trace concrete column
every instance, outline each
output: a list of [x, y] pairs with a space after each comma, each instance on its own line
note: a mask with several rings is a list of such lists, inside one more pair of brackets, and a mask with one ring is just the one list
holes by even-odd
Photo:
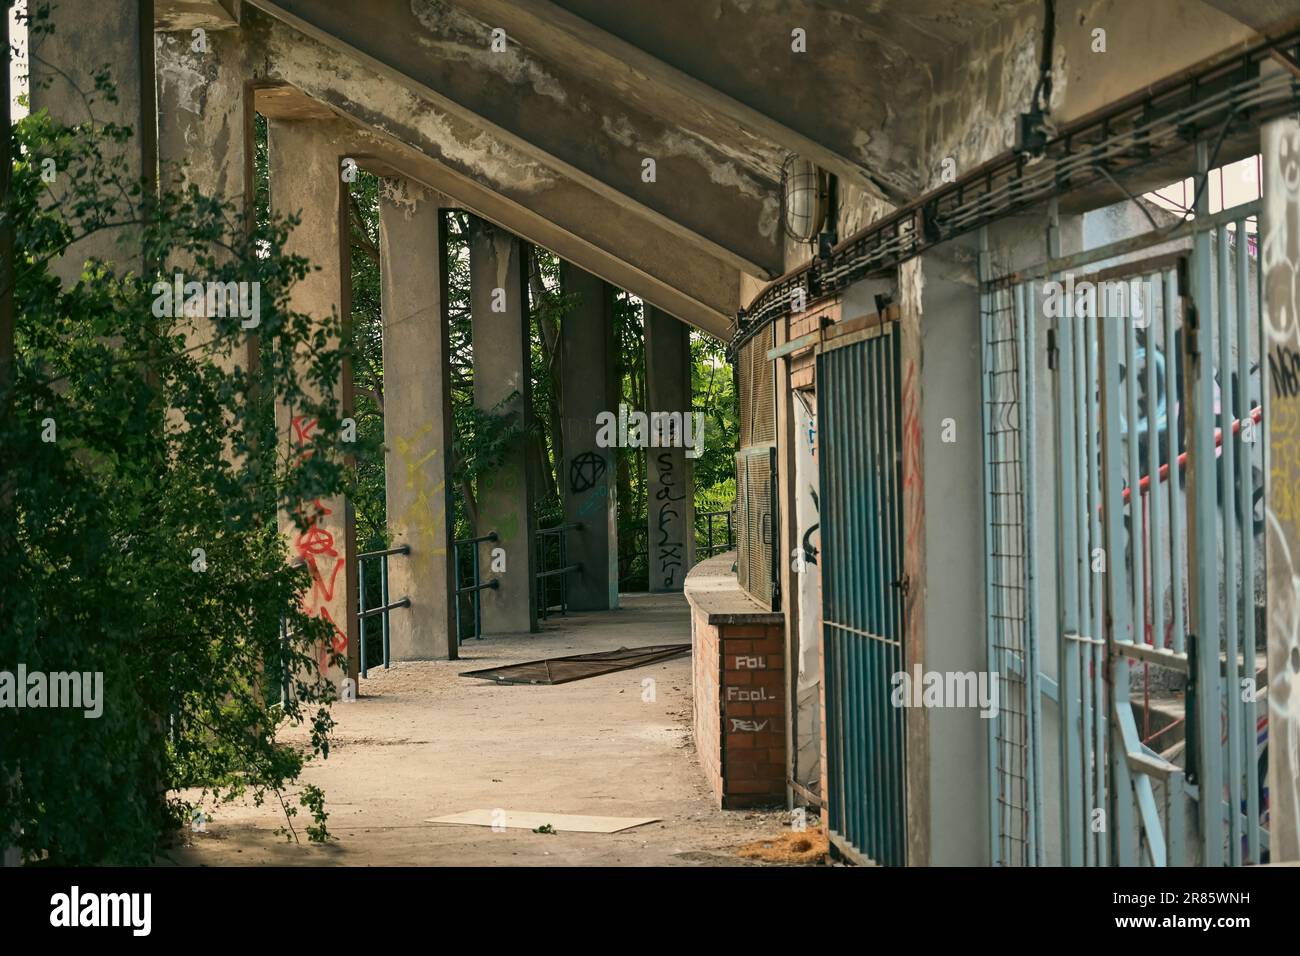
[[253, 201], [252, 138], [253, 109], [246, 81], [252, 76], [241, 35], [238, 30], [207, 28], [199, 50], [190, 29], [155, 33], [159, 167], [164, 188], [183, 189], [192, 184], [205, 194], [250, 210]]
[[[302, 219], [287, 241], [284, 253], [305, 256], [316, 268], [293, 288], [290, 305], [293, 310], [324, 319], [333, 313], [348, 315], [347, 289], [350, 270], [341, 222], [345, 210], [339, 151], [329, 125], [305, 121], [271, 121], [269, 131], [270, 189], [274, 211], [280, 215], [298, 214]], [[355, 529], [351, 507], [342, 495], [304, 502], [303, 509], [316, 515], [311, 527], [301, 532], [286, 514], [281, 517], [281, 527], [289, 542], [290, 560], [304, 560], [312, 573], [313, 587], [303, 598], [305, 607], [313, 614], [334, 624], [333, 648], [349, 655], [348, 676], [355, 678], [359, 663], [357, 652]], [[319, 435], [317, 421], [285, 406], [277, 404], [276, 425], [290, 455]], [[350, 414], [350, 371], [345, 371], [330, 397], [340, 405], [342, 417]], [[344, 675], [331, 667], [330, 678], [340, 683]]]
[[[647, 477], [649, 590], [653, 592], [681, 591], [694, 557], [694, 535], [693, 480], [691, 462], [680, 439], [670, 443], [678, 447], [647, 447]], [[688, 326], [654, 307], [646, 307], [645, 331], [647, 399], [652, 423], [655, 412], [681, 413], [683, 417], [691, 413], [691, 370]], [[670, 444], [667, 436], [657, 435], [652, 424], [650, 441]]]
[[[193, 185], [204, 195], [236, 207], [230, 231], [234, 235], [250, 227], [253, 208], [253, 107], [246, 80], [251, 74], [244, 44], [233, 20], [224, 24], [211, 16], [199, 22], [206, 34], [200, 39], [193, 36], [191, 28], [156, 32], [155, 43], [159, 170], [162, 189], [180, 192]], [[237, 366], [251, 367], [255, 359], [256, 331], [254, 327], [232, 353], [212, 357], [217, 364], [228, 371]], [[180, 319], [190, 346], [200, 346], [211, 340], [212, 323], [204, 319]], [[202, 282], [207, 276], [190, 276], [191, 262], [167, 262], [166, 276], [178, 272]], [[221, 250], [214, 248], [213, 254], [221, 258]]]
[[[33, 113], [47, 107], [54, 120], [69, 125], [92, 123], [100, 127], [109, 122], [131, 127], [133, 136], [122, 145], [105, 147], [104, 161], [120, 156], [125, 160], [122, 174], [130, 183], [144, 182], [144, 197], [154, 194], [157, 155], [154, 77], [154, 0], [105, 0], [93, 3], [58, 0], [51, 5], [49, 23], [53, 30], [30, 36], [30, 105]], [[65, 284], [76, 283], [86, 259], [96, 256], [125, 270], [142, 271], [144, 264], [139, 245], [131, 241], [132, 232], [116, 227], [96, 231], [75, 243], [53, 270]], [[107, 218], [127, 218], [137, 211], [141, 199], [107, 199], [99, 211]], [[94, 71], [109, 63], [117, 102], [95, 92]], [[76, 170], [59, 169], [52, 189], [56, 202], [68, 189]]]
[[[471, 292], [475, 406], [485, 411], [507, 416], [525, 429], [531, 423], [531, 384], [527, 287], [520, 239], [481, 220], [474, 219], [471, 226], [470, 243]], [[482, 580], [498, 579], [500, 588], [483, 590], [482, 615], [484, 633], [526, 632], [536, 629], [532, 499], [526, 464], [526, 443], [522, 437], [508, 449], [498, 467], [479, 479], [476, 491], [478, 517], [477, 534], [498, 533], [498, 544], [479, 546]]]
[[[905, 566], [908, 576], [908, 667], [919, 658], [925, 671], [978, 672], [988, 667], [982, 630], [970, 623], [984, 621], [981, 383], [979, 332], [979, 291], [976, 283], [974, 240], [966, 238], [938, 247], [915, 261], [902, 288], [903, 339], [901, 361]], [[987, 723], [973, 708], [940, 708], [927, 712], [925, 750], [908, 751], [909, 772], [928, 773], [924, 856], [908, 857], [909, 865], [989, 865]], [[955, 421], [956, 442], [944, 441], [944, 421]], [[911, 742], [913, 708], [908, 711], [909, 749]], [[913, 551], [917, 560], [916, 574], [910, 561]]]
[[384, 408], [387, 519], [395, 546], [409, 544], [411, 554], [389, 558], [389, 599], [411, 598], [411, 609], [392, 614], [390, 629], [391, 654], [398, 660], [454, 659], [458, 656], [454, 627], [451, 501], [448, 458], [454, 434], [451, 411], [448, 331], [444, 307], [445, 276], [441, 214], [446, 199], [404, 179], [385, 179], [380, 198], [381, 294], [383, 314]]
[[1300, 304], [1296, 300], [1300, 277], [1300, 258], [1294, 251], [1300, 241], [1300, 195], [1290, 183], [1292, 168], [1300, 148], [1300, 121], [1286, 117], [1265, 125], [1262, 132], [1264, 210], [1261, 219], [1264, 343], [1262, 394], [1264, 403], [1266, 604], [1269, 744], [1270, 839], [1271, 863], [1300, 860], [1300, 646], [1300, 504], [1296, 490], [1300, 485]]
[[568, 560], [583, 566], [568, 582], [568, 603], [574, 610], [602, 610], [618, 608], [618, 571], [616, 449], [597, 446], [597, 417], [603, 410], [617, 414], [620, 389], [616, 374], [618, 344], [613, 312], [614, 289], [602, 280], [562, 260], [560, 276], [563, 294], [575, 296], [575, 303], [563, 319], [561, 331], [561, 392], [563, 459], [561, 474], [566, 523], [581, 522], [582, 530], [568, 532]]

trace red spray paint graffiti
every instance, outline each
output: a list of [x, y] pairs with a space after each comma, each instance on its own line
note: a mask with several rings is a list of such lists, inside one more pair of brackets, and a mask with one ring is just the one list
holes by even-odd
[[908, 515], [906, 545], [909, 552], [917, 545], [924, 518], [924, 492], [922, 462], [922, 439], [919, 410], [919, 400], [915, 385], [915, 362], [909, 361], [906, 369], [903, 386], [903, 477], [904, 503]]
[[[310, 591], [301, 598], [301, 607], [310, 617], [318, 617], [330, 623], [333, 628], [332, 647], [322, 644], [318, 652], [318, 662], [323, 673], [328, 669], [331, 652], [346, 653], [348, 645], [346, 633], [336, 625], [328, 607], [333, 600], [338, 574], [344, 566], [344, 557], [337, 552], [333, 533], [327, 528], [326, 518], [334, 512], [325, 506], [318, 498], [308, 504], [297, 508], [299, 515], [305, 517], [305, 526], [294, 540], [294, 550], [297, 557], [308, 567], [313, 582]], [[318, 420], [294, 416], [291, 422], [294, 440], [302, 461], [314, 454], [312, 449], [303, 447], [309, 444]]]

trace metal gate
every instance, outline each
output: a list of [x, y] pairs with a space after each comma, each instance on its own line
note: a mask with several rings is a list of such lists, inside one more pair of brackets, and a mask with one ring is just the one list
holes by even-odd
[[[990, 762], [995, 798], [1024, 771], [1026, 812], [1009, 816], [1007, 799], [994, 808], [994, 861], [1042, 863], [1042, 818], [1034, 816], [1041, 786], [1041, 719], [1034, 714], [1044, 693], [1059, 701], [1061, 862], [1071, 865], [1166, 865], [1258, 862], [1267, 849], [1259, 745], [1266, 682], [1256, 663], [1256, 618], [1263, 587], [1257, 509], [1262, 491], [1261, 335], [1257, 259], [1246, 221], [1258, 213], [1258, 201], [1210, 215], [1202, 202], [1194, 222], [1025, 270], [1001, 288], [985, 283], [986, 477], [988, 542], [990, 669], [1025, 683], [1028, 736], [1014, 753], [1006, 727], [991, 735]], [[1016, 543], [1032, 554], [1033, 427], [1005, 410], [990, 371], [1011, 370], [1019, 414], [1032, 390], [1032, 326], [1045, 325], [1055, 466], [1048, 465], [1054, 503], [1057, 687], [1037, 674], [1038, 633], [1052, 633], [1051, 625], [1033, 626], [1032, 600], [1023, 608], [998, 589], [1034, 586], [1032, 560], [1019, 561]], [[1017, 365], [998, 353], [1000, 328], [1029, 327], [1028, 351], [1016, 340]], [[1148, 248], [1191, 237], [1191, 247], [1132, 262]], [[999, 474], [1013, 446], [1021, 449], [1012, 480]], [[1002, 496], [1021, 491], [1009, 520]], [[1008, 823], [1025, 839], [1006, 841]], [[1152, 702], [1163, 687], [1164, 715]], [[1019, 650], [1006, 637], [1024, 635]]]
[[853, 859], [892, 865], [906, 864], [905, 763], [904, 710], [892, 704], [893, 675], [905, 671], [903, 596], [899, 586], [903, 566], [898, 335], [892, 322], [848, 337], [818, 353], [816, 374], [819, 414], [824, 662], [825, 679], [829, 836], [836, 850]]

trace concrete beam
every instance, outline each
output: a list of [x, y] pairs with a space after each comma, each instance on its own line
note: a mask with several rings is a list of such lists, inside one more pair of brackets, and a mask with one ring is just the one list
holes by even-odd
[[570, 561], [581, 565], [581, 571], [568, 577], [568, 605], [575, 610], [604, 610], [618, 608], [617, 449], [600, 447], [597, 442], [597, 418], [602, 411], [617, 412], [620, 391], [617, 376], [617, 330], [613, 319], [614, 289], [599, 278], [561, 260], [560, 275], [562, 294], [574, 297], [574, 304], [561, 321], [561, 398], [563, 457], [560, 475], [567, 523], [581, 523], [581, 529], [567, 532], [567, 554]]
[[1254, 30], [1263, 31], [1283, 23], [1293, 24], [1300, 13], [1300, 6], [1293, 0], [1204, 0], [1207, 4], [1240, 21]]
[[[822, 147], [870, 172], [872, 182], [894, 203], [915, 197], [921, 190], [921, 147], [925, 132], [923, 111], [933, 92], [932, 75], [972, 37], [1016, 8], [1042, 6], [1033, 1], [1001, 3], [990, 0], [913, 0], [907, 3], [864, 3], [859, 0], [787, 0], [779, 4], [757, 4], [744, 0], [660, 0], [654, 4], [610, 3], [605, 0], [555, 0], [557, 5]], [[795, 52], [792, 32], [803, 29], [805, 52]]]
[[[773, 277], [783, 272], [779, 218], [779, 173], [772, 150], [765, 156], [714, 143], [709, 129], [694, 129], [637, 108], [634, 102], [611, 95], [603, 80], [590, 77], [567, 61], [547, 61], [506, 40], [499, 51], [491, 47], [493, 27], [443, 0], [370, 0], [363, 16], [330, 0], [249, 0], [254, 5], [329, 48], [339, 57], [380, 73], [390, 83], [434, 103], [462, 122], [470, 122], [554, 172], [739, 269]], [[648, 182], [643, 163], [648, 157], [656, 163], [654, 179]]]
[[157, 31], [182, 31], [188, 34], [197, 27], [207, 31], [228, 30], [238, 26], [241, 0], [155, 0], [154, 24]]
[[[357, 160], [360, 167], [381, 176], [407, 179], [448, 197], [453, 204], [546, 249], [715, 337], [729, 339], [741, 288], [739, 275], [680, 246], [665, 246], [645, 270], [603, 247], [582, 233], [570, 232], [531, 210], [388, 135], [365, 129], [355, 120], [291, 87], [279, 86], [254, 90], [255, 110], [271, 119], [314, 120], [328, 127], [343, 153]], [[611, 232], [598, 223], [590, 230], [606, 241]], [[669, 279], [678, 275], [677, 286]]]
[[328, 108], [368, 129], [357, 140], [364, 153], [393, 163], [395, 170], [461, 202], [464, 206], [712, 334], [726, 336], [738, 306], [738, 270], [553, 171], [481, 129], [388, 82], [378, 73], [359, 66], [340, 74], [337, 54], [255, 9], [246, 9], [242, 31], [259, 65], [257, 85], [276, 89], [274, 94], [257, 93], [257, 108], [270, 116], [275, 109]]
[[[483, 411], [506, 416], [526, 434], [531, 424], [531, 376], [528, 295], [521, 240], [480, 220], [471, 221], [470, 252], [474, 404]], [[476, 490], [478, 517], [476, 536], [496, 532], [500, 541], [479, 547], [481, 581], [499, 580], [498, 588], [481, 591], [483, 633], [516, 633], [536, 630], [536, 615], [532, 493], [527, 465], [525, 436], [520, 435], [489, 474], [480, 476]], [[504, 557], [504, 571], [497, 560]]]
[[708, 136], [724, 140], [732, 149], [760, 150], [778, 165], [788, 151], [811, 160], [822, 168], [884, 196], [863, 163], [726, 94], [549, 0], [455, 0], [456, 5], [472, 13], [478, 20], [506, 30], [509, 35], [550, 63], [568, 63], [616, 92], [622, 101], [635, 104], [639, 109], [690, 129], [708, 130]]
[[[654, 592], [681, 591], [686, 575], [694, 562], [694, 488], [691, 461], [678, 439], [675, 447], [647, 447], [647, 486], [649, 591]], [[645, 327], [646, 383], [648, 412], [681, 412], [684, 416], [691, 413], [691, 372], [689, 328], [654, 307], [646, 309]], [[651, 427], [650, 442], [656, 443], [655, 430]]]
[[393, 534], [392, 546], [409, 545], [410, 555], [389, 558], [389, 600], [410, 597], [411, 607], [390, 616], [390, 654], [397, 660], [455, 659], [459, 654], [455, 626], [452, 505], [449, 454], [454, 438], [450, 391], [450, 350], [444, 304], [445, 274], [442, 213], [449, 201], [409, 181], [386, 179], [382, 185], [380, 203], [381, 296], [383, 316], [384, 411], [387, 523]]

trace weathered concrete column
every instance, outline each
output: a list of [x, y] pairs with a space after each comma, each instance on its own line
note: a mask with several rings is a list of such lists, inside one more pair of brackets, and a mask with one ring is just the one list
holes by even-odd
[[[49, 23], [53, 31], [30, 36], [30, 105], [33, 113], [47, 107], [54, 120], [69, 125], [93, 122], [98, 127], [110, 122], [130, 127], [134, 135], [118, 148], [105, 143], [104, 160], [114, 159], [114, 149], [126, 161], [122, 175], [132, 181], [143, 181], [146, 198], [154, 193], [157, 155], [154, 85], [154, 0], [104, 0], [93, 3], [58, 0], [51, 5]], [[96, 256], [125, 270], [140, 271], [144, 265], [139, 244], [131, 241], [134, 230], [115, 227], [98, 230], [74, 243], [52, 271], [66, 283], [76, 282], [86, 259]], [[94, 72], [105, 63], [110, 64], [111, 80], [115, 87], [116, 103], [95, 92]], [[130, 217], [136, 210], [129, 208], [131, 201], [125, 197], [106, 201], [98, 209], [108, 219]], [[74, 171], [59, 169], [51, 188], [56, 201], [69, 189]]]
[[[244, 45], [233, 18], [226, 19], [211, 14], [184, 18], [184, 28], [155, 33], [159, 171], [162, 190], [182, 191], [192, 185], [204, 195], [234, 206], [232, 234], [247, 229], [251, 223], [254, 193], [252, 161], [252, 100], [245, 82], [251, 74]], [[257, 329], [251, 327], [231, 353], [213, 357], [217, 364], [228, 371], [237, 366], [251, 367], [255, 359]], [[208, 318], [181, 318], [189, 345], [200, 346], [211, 341], [213, 326]], [[205, 281], [206, 276], [189, 276], [190, 261], [167, 262], [166, 276], [180, 270], [187, 280]], [[192, 32], [196, 27], [205, 30], [199, 37]], [[220, 260], [220, 249], [211, 250]]]
[[597, 416], [602, 412], [618, 413], [617, 342], [613, 311], [614, 289], [602, 280], [561, 260], [561, 285], [564, 295], [575, 295], [575, 303], [563, 319], [561, 331], [561, 403], [564, 458], [561, 471], [566, 523], [581, 523], [581, 530], [568, 532], [568, 560], [581, 565], [581, 571], [568, 577], [568, 605], [575, 610], [604, 610], [618, 607], [618, 571], [616, 449], [597, 446]]
[[192, 184], [205, 194], [250, 209], [252, 201], [252, 104], [245, 85], [251, 74], [241, 36], [232, 20], [228, 29], [218, 29], [218, 24], [206, 24], [204, 36], [197, 37], [188, 29], [155, 33], [159, 165], [163, 187], [181, 189]]
[[[270, 181], [274, 211], [279, 215], [300, 214], [301, 220], [286, 242], [285, 253], [302, 255], [318, 267], [292, 288], [290, 308], [323, 319], [334, 313], [348, 315], [346, 292], [350, 271], [341, 226], [344, 198], [339, 153], [328, 125], [314, 122], [271, 120], [269, 130]], [[349, 655], [348, 675], [355, 680], [360, 658], [357, 653], [355, 530], [351, 506], [342, 495], [304, 502], [304, 512], [315, 515], [310, 527], [299, 531], [288, 515], [281, 515], [281, 528], [288, 539], [291, 560], [303, 560], [311, 571], [313, 586], [303, 599], [309, 613], [333, 623], [333, 649]], [[290, 455], [313, 441], [319, 433], [318, 422], [295, 409], [277, 404], [275, 422]], [[342, 417], [350, 414], [350, 371], [346, 370], [329, 398], [340, 404]], [[330, 677], [340, 684], [344, 675], [331, 667]]]
[[387, 520], [395, 546], [410, 545], [410, 556], [389, 558], [389, 599], [411, 598], [411, 607], [390, 617], [391, 656], [400, 660], [455, 659], [458, 643], [454, 635], [452, 536], [449, 454], [454, 434], [451, 411], [449, 343], [444, 304], [441, 210], [448, 204], [445, 198], [403, 179], [384, 179], [380, 197], [381, 292], [383, 319], [384, 397]]
[[[481, 220], [474, 219], [470, 235], [471, 301], [473, 328], [474, 402], [479, 409], [508, 417], [526, 429], [531, 421], [531, 386], [527, 287], [521, 240]], [[508, 449], [498, 467], [479, 479], [476, 491], [478, 517], [477, 534], [498, 533], [499, 543], [479, 547], [482, 580], [499, 579], [499, 588], [482, 591], [482, 619], [484, 633], [526, 632], [536, 629], [532, 499], [526, 464], [526, 444], [522, 437]]]
[[1300, 485], [1300, 343], [1300, 318], [1295, 293], [1300, 274], [1294, 249], [1300, 236], [1300, 197], [1288, 180], [1300, 146], [1300, 121], [1288, 117], [1265, 125], [1262, 132], [1264, 210], [1261, 219], [1263, 300], [1266, 359], [1262, 357], [1265, 448], [1265, 517], [1267, 641], [1270, 825], [1271, 863], [1300, 861], [1300, 699], [1300, 504], [1296, 490]]
[[671, 316], [653, 307], [647, 307], [645, 321], [646, 374], [648, 410], [652, 419], [650, 441], [676, 447], [647, 447], [647, 478], [649, 590], [653, 592], [680, 591], [694, 558], [694, 518], [692, 465], [680, 438], [671, 441], [666, 435], [657, 435], [653, 425], [655, 413], [681, 413], [683, 423], [691, 411], [691, 373], [689, 327]]

